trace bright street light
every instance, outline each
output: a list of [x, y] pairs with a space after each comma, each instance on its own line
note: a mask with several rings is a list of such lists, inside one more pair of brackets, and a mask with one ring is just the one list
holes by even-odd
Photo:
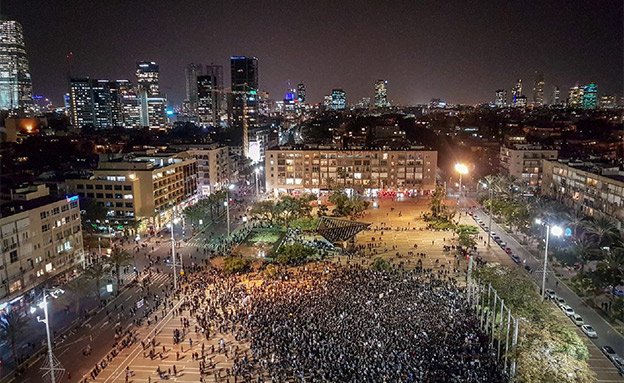
[[466, 165], [460, 163], [456, 163], [455, 165], [455, 169], [459, 174], [459, 188], [457, 204], [458, 206], [460, 202], [462, 191], [462, 175], [468, 173], [468, 169]]
[[561, 236], [563, 233], [563, 229], [561, 227], [555, 226], [553, 227], [551, 227], [551, 234], [555, 236]]
[[542, 220], [540, 218], [536, 218], [535, 221], [536, 224], [542, 224]]
[[230, 184], [226, 189], [226, 202], [225, 200], [224, 204], [226, 207], [227, 213], [226, 211], [227, 218], [227, 222], [228, 238], [229, 240], [230, 232], [230, 217], [229, 194], [229, 190], [233, 190], [236, 186], [234, 184]]
[[537, 224], [542, 224], [546, 226], [546, 235], [544, 257], [543, 264], [542, 287], [542, 299], [546, 299], [546, 294], [545, 290], [548, 261], [548, 253], [550, 233], [551, 234], [557, 237], [563, 235], [563, 229], [558, 226], [552, 226], [538, 218], [536, 218], [535, 221]]

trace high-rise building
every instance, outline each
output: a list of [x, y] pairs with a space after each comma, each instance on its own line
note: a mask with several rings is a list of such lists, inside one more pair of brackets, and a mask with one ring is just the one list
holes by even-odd
[[522, 80], [518, 79], [516, 84], [512, 89], [512, 104], [515, 105], [517, 104], [518, 100], [519, 97], [522, 96]]
[[600, 102], [599, 104], [601, 108], [610, 109], [617, 107], [616, 102], [616, 96], [610, 95], [604, 95], [600, 98]]
[[331, 109], [332, 107], [332, 95], [324, 95], [323, 104], [326, 109]]
[[[231, 59], [231, 70], [232, 106], [233, 125], [236, 127], [243, 127], [243, 115], [245, 115], [247, 127], [252, 127], [257, 125], [258, 93], [258, 60], [256, 57], [234, 56]], [[243, 136], [246, 137], [246, 131]]]
[[517, 96], [515, 106], [520, 107], [526, 107], [527, 105], [527, 97], [523, 95], [522, 95], [518, 97]]
[[591, 83], [583, 86], [582, 105], [583, 109], [595, 109], [597, 105], [597, 87], [595, 83]]
[[201, 64], [189, 63], [185, 69], [186, 100], [188, 100], [190, 106], [191, 114], [194, 115], [198, 100], [197, 81], [197, 77], [203, 75], [203, 65]]
[[578, 84], [578, 82], [575, 86], [570, 88], [568, 96], [568, 100], [567, 103], [569, 107], [577, 108], [582, 106], [584, 90], [582, 86], [581, 88]]
[[207, 126], [215, 123], [217, 110], [216, 107], [216, 100], [218, 96], [215, 83], [216, 81], [215, 76], [211, 75], [197, 76], [197, 89], [198, 95], [197, 112], [198, 124], [202, 126]]
[[214, 93], [214, 97], [213, 120], [216, 123], [218, 120], [221, 113], [227, 105], [227, 93], [223, 92], [224, 88], [224, 77], [223, 66], [212, 63], [210, 65], [206, 65], [205, 75], [212, 76], [213, 80], [212, 79], [213, 88], [219, 92]]
[[502, 108], [506, 107], [507, 103], [507, 91], [504, 89], [500, 89], [496, 91], [495, 102], [495, 106], [498, 108]]
[[32, 96], [32, 86], [29, 67], [29, 63], [27, 58], [22, 27], [19, 22], [12, 20], [7, 20], [0, 18], [0, 110], [32, 110], [34, 104]]
[[346, 93], [344, 90], [340, 89], [333, 89], [332, 92], [331, 96], [332, 104], [332, 109], [335, 110], [344, 110], [346, 107]]
[[301, 83], [300, 82], [297, 86], [297, 97], [298, 103], [302, 104], [303, 103], [306, 101], [306, 88], [305, 84]]
[[148, 97], [160, 97], [159, 82], [159, 67], [157, 63], [153, 62], [147, 62], [138, 62], [136, 71], [137, 83], [140, 92], [145, 91]]
[[375, 83], [375, 92], [374, 97], [375, 107], [380, 108], [384, 108], [389, 106], [387, 95], [387, 80], [377, 80]]
[[77, 128], [80, 128], [86, 125], [94, 125], [94, 106], [92, 83], [91, 79], [87, 78], [72, 78], [70, 82], [70, 109], [72, 125]]
[[552, 104], [555, 105], [559, 105], [560, 103], [560, 89], [559, 87], [555, 85], [553, 89], [553, 99]]
[[532, 98], [533, 105], [539, 107], [544, 105], [544, 77], [542, 73], [535, 72], [534, 82], [533, 89], [533, 100]]

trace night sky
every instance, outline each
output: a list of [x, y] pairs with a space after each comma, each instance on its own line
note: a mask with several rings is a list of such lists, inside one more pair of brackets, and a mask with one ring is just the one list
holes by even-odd
[[184, 98], [184, 67], [191, 62], [224, 64], [225, 82], [229, 87], [229, 57], [233, 55], [258, 56], [260, 88], [270, 92], [272, 99], [282, 99], [290, 81], [293, 86], [302, 81], [306, 84], [310, 102], [318, 102], [335, 87], [346, 89], [349, 104], [363, 97], [372, 97], [375, 79], [387, 79], [389, 99], [398, 104], [424, 103], [434, 97], [455, 103], [474, 103], [492, 101], [497, 88], [510, 89], [518, 77], [524, 79], [524, 93], [530, 100], [534, 70], [544, 72], [546, 96], [549, 102], [553, 84], [561, 86], [563, 99], [575, 81], [597, 83], [599, 94], [623, 94], [623, 5], [621, 0], [515, 1], [488, 0], [458, 1], [228, 1], [56, 0], [3, 0], [2, 13], [23, 23], [35, 94], [44, 94], [59, 106], [67, 89], [65, 55], [74, 51], [74, 76], [114, 79], [127, 78], [134, 82], [135, 62], [141, 60], [155, 61], [160, 65], [161, 89], [175, 105]]

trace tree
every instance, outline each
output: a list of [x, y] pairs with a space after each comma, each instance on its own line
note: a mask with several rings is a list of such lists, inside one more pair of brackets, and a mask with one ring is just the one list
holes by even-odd
[[9, 343], [12, 348], [14, 358], [17, 359], [18, 355], [17, 342], [28, 322], [28, 317], [18, 310], [12, 310], [0, 316], [0, 339]]
[[274, 219], [275, 209], [275, 202], [271, 200], [261, 200], [263, 201], [256, 202], [253, 206], [250, 212], [251, 215], [260, 219], [266, 221], [273, 223]]
[[590, 234], [596, 238], [596, 241], [599, 246], [609, 246], [619, 234], [619, 231], [615, 222], [610, 219], [603, 217], [592, 219], [586, 226], [586, 231]]
[[580, 210], [576, 209], [571, 211], [570, 211], [565, 214], [565, 219], [567, 223], [567, 226], [571, 227], [573, 232], [573, 237], [576, 238], [578, 237], [578, 228], [582, 227], [585, 225], [587, 218]]
[[204, 211], [199, 203], [197, 203], [197, 204], [186, 207], [183, 211], [184, 216], [187, 221], [193, 224], [199, 224], [199, 220], [203, 220], [204, 216]]
[[468, 225], [460, 225], [455, 228], [456, 233], [458, 234], [458, 238], [459, 244], [462, 248], [467, 249], [471, 249], [476, 246], [476, 241], [474, 237], [480, 232], [476, 226]]
[[611, 248], [605, 255], [602, 261], [599, 262], [596, 268], [596, 273], [600, 274], [603, 280], [607, 282], [611, 287], [613, 289], [621, 283], [624, 278], [624, 248]]
[[87, 279], [94, 281], [97, 294], [99, 300], [101, 297], [101, 281], [106, 275], [109, 271], [107, 265], [101, 262], [95, 262], [90, 265], [84, 270], [84, 274]]
[[300, 265], [306, 263], [312, 257], [316, 254], [315, 249], [298, 243], [282, 245], [277, 252], [276, 262], [285, 265]]
[[[75, 303], [75, 313], [80, 315], [80, 299], [88, 294], [89, 288], [87, 280], [79, 276], [68, 281], [65, 286], [67, 290], [71, 292], [72, 296], [74, 305]], [[65, 294], [64, 299], [66, 299], [70, 296], [66, 295]]]
[[370, 266], [371, 270], [379, 272], [388, 272], [392, 271], [392, 266], [390, 262], [380, 257], [376, 257], [373, 261]]
[[229, 274], [233, 274], [243, 272], [249, 269], [251, 264], [250, 261], [239, 257], [229, 256], [224, 259], [224, 273]]
[[575, 260], [580, 263], [581, 267], [581, 272], [584, 272], [585, 267], [588, 262], [597, 259], [598, 251], [597, 242], [594, 241], [589, 237], [585, 235], [581, 235], [580, 237], [573, 239], [572, 244], [569, 248]]
[[328, 214], [328, 210], [329, 210], [327, 206], [322, 204], [322, 205], [319, 206], [317, 210], [317, 215], [319, 218]]
[[120, 272], [122, 267], [131, 264], [135, 258], [133, 256], [120, 246], [114, 246], [109, 257], [104, 257], [105, 261], [115, 270], [117, 282], [117, 288], [119, 293], [119, 287], [121, 283], [121, 274]]
[[80, 205], [82, 218], [83, 228], [88, 231], [92, 232], [94, 229], [93, 225], [97, 222], [103, 222], [107, 217], [107, 209], [101, 205], [93, 199], [88, 198], [80, 199]]

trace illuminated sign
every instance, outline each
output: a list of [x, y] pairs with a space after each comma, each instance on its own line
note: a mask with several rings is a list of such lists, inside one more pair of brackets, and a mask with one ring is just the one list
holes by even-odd
[[66, 201], [69, 202], [78, 201], [79, 197], [77, 195], [75, 196], [70, 196], [66, 197]]

